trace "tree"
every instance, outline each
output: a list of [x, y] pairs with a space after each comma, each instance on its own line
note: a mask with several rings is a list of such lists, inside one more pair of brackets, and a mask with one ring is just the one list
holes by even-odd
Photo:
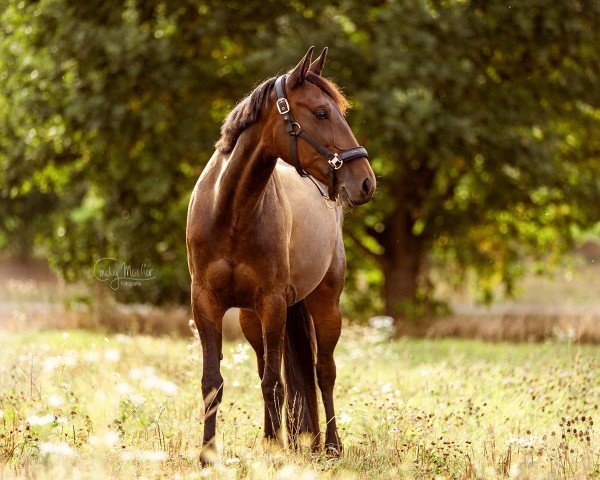
[[[269, 44], [276, 21], [288, 6], [275, 1], [262, 3], [202, 1], [163, 2], [159, 1], [128, 2], [124, 8], [120, 2], [44, 0], [39, 2], [8, 1], [0, 11], [4, 33], [0, 42], [0, 60], [4, 66], [0, 105], [5, 107], [0, 114], [0, 161], [4, 175], [0, 181], [3, 218], [0, 228], [10, 249], [19, 237], [31, 241], [34, 230], [54, 265], [66, 279], [92, 278], [92, 266], [100, 257], [113, 257], [135, 265], [150, 259], [159, 279], [128, 297], [137, 301], [168, 302], [187, 302], [189, 283], [184, 235], [187, 202], [197, 176], [211, 155], [222, 117], [259, 77], [255, 71], [262, 61], [260, 46]], [[128, 300], [126, 289], [116, 293]]]
[[361, 217], [349, 228], [355, 245], [372, 257], [383, 272], [383, 293], [387, 313], [398, 317], [423, 312], [422, 305], [428, 296], [428, 264], [437, 263], [462, 282], [466, 268], [475, 271], [483, 298], [489, 298], [493, 284], [501, 280], [509, 293], [520, 272], [524, 253], [541, 257], [570, 246], [577, 231], [589, 228], [600, 219], [597, 173], [600, 169], [598, 134], [599, 105], [595, 88], [598, 78], [598, 4], [594, 2], [529, 2], [510, 5], [503, 1], [441, 2], [405, 1], [374, 7], [371, 15], [353, 16], [349, 9], [346, 21], [369, 37], [368, 50], [360, 46], [355, 50], [369, 75], [353, 87], [361, 106], [356, 124], [376, 158], [375, 167], [380, 176], [380, 192], [367, 217], [366, 228], [361, 228]]
[[600, 169], [597, 84], [600, 6], [595, 1], [536, 1], [510, 5], [500, 0], [445, 1], [405, 0], [395, 2], [342, 0], [330, 5], [314, 2], [184, 0], [173, 2], [154, 0], [119, 2], [44, 0], [34, 2], [9, 0], [0, 7], [1, 28], [0, 47], [0, 166], [0, 248], [29, 251], [32, 237], [66, 278], [88, 277], [95, 260], [108, 255], [135, 264], [150, 258], [159, 275], [156, 282], [130, 296], [119, 290], [122, 300], [187, 303], [188, 279], [183, 233], [187, 201], [196, 178], [213, 150], [220, 122], [232, 106], [259, 81], [291, 65], [307, 45], [331, 46], [325, 73], [341, 85], [355, 105], [347, 119], [370, 154], [380, 185], [374, 201], [346, 216], [350, 292], [345, 303], [356, 312], [372, 313], [380, 308], [372, 289], [381, 287], [385, 311], [395, 316], [420, 316], [431, 299], [432, 267], [457, 283], [474, 270], [483, 299], [499, 281], [509, 290], [522, 270], [523, 255], [542, 256], [568, 248], [578, 231], [587, 229], [600, 219], [597, 174]]

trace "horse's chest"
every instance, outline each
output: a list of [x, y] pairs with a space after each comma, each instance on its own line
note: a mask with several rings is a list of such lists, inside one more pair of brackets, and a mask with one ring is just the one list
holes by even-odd
[[261, 271], [246, 263], [237, 263], [231, 260], [223, 258], [217, 258], [207, 265], [204, 277], [204, 282], [209, 289], [225, 303], [229, 306], [236, 306], [245, 307], [251, 305], [251, 301], [258, 286], [265, 281], [261, 279]]
[[261, 291], [285, 291], [289, 276], [287, 257], [286, 241], [282, 229], [277, 230], [266, 228], [252, 235], [223, 236], [220, 243], [212, 243], [209, 248], [204, 249], [205, 259], [200, 262], [199, 277], [204, 285], [217, 297], [223, 305], [252, 308], [257, 297]]

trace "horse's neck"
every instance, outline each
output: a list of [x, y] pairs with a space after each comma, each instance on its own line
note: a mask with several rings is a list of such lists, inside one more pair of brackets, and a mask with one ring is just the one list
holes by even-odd
[[228, 158], [222, 158], [223, 165], [217, 193], [217, 208], [222, 221], [231, 221], [236, 228], [243, 228], [245, 224], [253, 219], [263, 198], [277, 162], [276, 158], [267, 156], [261, 144], [257, 139], [257, 131], [251, 127], [241, 134]]

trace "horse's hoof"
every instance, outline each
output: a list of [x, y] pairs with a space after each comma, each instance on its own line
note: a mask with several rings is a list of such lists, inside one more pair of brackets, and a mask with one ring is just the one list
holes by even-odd
[[218, 459], [217, 453], [215, 447], [207, 447], [203, 447], [199, 457], [200, 463], [202, 467], [208, 467], [212, 466], [217, 463]]
[[325, 446], [325, 452], [327, 457], [333, 459], [339, 458], [342, 452], [343, 448], [341, 443], [327, 443]]

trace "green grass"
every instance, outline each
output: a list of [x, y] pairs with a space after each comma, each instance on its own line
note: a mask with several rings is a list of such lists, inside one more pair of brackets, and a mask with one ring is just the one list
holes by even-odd
[[380, 331], [353, 328], [344, 330], [338, 351], [337, 414], [345, 449], [339, 461], [306, 452], [294, 453], [262, 444], [262, 402], [253, 352], [243, 343], [225, 345], [222, 370], [225, 381], [224, 401], [219, 413], [218, 440], [221, 464], [203, 471], [197, 462], [203, 415], [200, 390], [201, 350], [197, 342], [163, 338], [111, 336], [80, 331], [0, 333], [0, 478], [124, 478], [354, 478], [359, 479], [390, 478], [600, 478], [598, 411], [600, 396], [600, 347], [553, 343], [533, 345], [494, 344], [455, 340], [415, 340], [385, 341]]

